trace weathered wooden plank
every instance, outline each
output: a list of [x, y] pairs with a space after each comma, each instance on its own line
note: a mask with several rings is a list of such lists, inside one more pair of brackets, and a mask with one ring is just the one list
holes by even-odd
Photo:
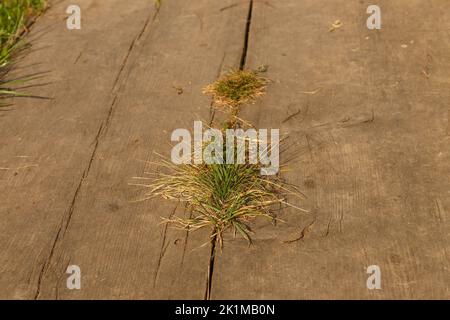
[[[217, 78], [222, 69], [238, 66], [242, 50], [249, 1], [240, 1], [236, 7], [231, 0], [216, 2], [205, 0], [191, 2], [181, 1], [163, 1], [158, 13], [143, 31], [131, 50], [116, 87], [114, 100], [110, 105], [110, 114], [103, 126], [96, 142], [97, 146], [90, 167], [74, 200], [73, 209], [67, 229], [57, 242], [49, 267], [42, 280], [39, 298], [56, 298], [70, 299], [87, 298], [154, 299], [193, 298], [200, 299], [204, 298], [209, 257], [209, 246], [200, 247], [203, 243], [208, 243], [209, 231], [190, 235], [159, 225], [162, 217], [168, 217], [173, 211], [177, 204], [160, 200], [140, 202], [131, 202], [139, 197], [141, 190], [127, 184], [133, 182], [132, 177], [142, 175], [144, 171], [158, 169], [144, 162], [158, 159], [154, 152], [170, 157], [171, 144], [170, 140], [171, 132], [177, 128], [192, 129], [194, 120], [208, 120], [211, 100], [202, 94], [202, 88]], [[80, 265], [82, 275], [82, 290], [67, 290], [65, 270], [68, 264]], [[140, 10], [148, 9], [148, 1]]]
[[82, 8], [82, 30], [68, 31], [64, 20], [66, 8], [73, 2], [59, 0], [34, 26], [30, 37], [34, 45], [32, 51], [18, 66], [29, 68], [19, 70], [18, 74], [42, 71], [52, 71], [40, 82], [53, 82], [47, 86], [27, 89], [31, 93], [48, 97], [54, 100], [16, 99], [13, 110], [2, 113], [0, 128], [0, 168], [0, 248], [0, 298], [32, 298], [36, 296], [41, 275], [50, 255], [57, 235], [71, 211], [71, 204], [89, 164], [99, 130], [109, 111], [111, 92], [124, 60], [134, 39], [152, 13], [153, 8], [148, 1], [134, 1], [134, 6], [129, 6], [126, 2], [113, 0], [101, 4], [97, 1], [79, 0], [77, 4]]
[[[255, 246], [250, 248], [242, 240], [230, 240], [216, 259], [212, 293], [213, 299], [248, 298], [298, 299], [305, 298], [450, 298], [449, 251], [450, 163], [449, 145], [448, 92], [450, 64], [447, 58], [450, 47], [448, 36], [449, 3], [445, 1], [377, 1], [382, 11], [382, 30], [370, 31], [366, 27], [368, 1], [286, 1], [254, 1], [247, 62], [250, 69], [265, 64], [269, 65], [267, 76], [274, 81], [262, 101], [245, 109], [242, 116], [260, 128], [280, 128], [282, 134], [289, 133], [296, 148], [301, 152], [299, 158], [290, 164], [291, 171], [284, 175], [289, 181], [301, 186], [308, 198], [302, 205], [312, 212], [308, 215], [285, 211], [281, 217], [286, 223], [275, 226], [255, 224]], [[382, 289], [370, 291], [366, 286], [366, 268], [370, 265], [379, 265], [381, 269]], [[296, 238], [315, 220], [304, 239], [288, 244], [281, 241]], [[338, 18], [344, 25], [333, 32], [328, 31]]]

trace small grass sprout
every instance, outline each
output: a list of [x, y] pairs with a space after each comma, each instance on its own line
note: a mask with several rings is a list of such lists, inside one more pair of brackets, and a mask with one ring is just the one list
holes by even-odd
[[268, 80], [265, 78], [259, 75], [259, 72], [251, 70], [231, 70], [224, 75], [215, 82], [205, 87], [203, 91], [204, 94], [211, 95], [218, 106], [223, 106], [236, 107], [244, 103], [252, 102], [258, 97], [264, 94]]

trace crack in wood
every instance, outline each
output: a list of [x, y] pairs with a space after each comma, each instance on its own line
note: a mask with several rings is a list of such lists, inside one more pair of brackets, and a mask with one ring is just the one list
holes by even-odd
[[[206, 287], [204, 296], [204, 300], [210, 300], [211, 296], [212, 286], [212, 281], [214, 273], [215, 258], [216, 252], [217, 233], [216, 230], [213, 230], [211, 236], [211, 248], [206, 283]], [[250, 0], [249, 3], [248, 11], [245, 29], [244, 43], [239, 66], [239, 70], [244, 70], [246, 65], [250, 30], [251, 30], [251, 25], [253, 10], [253, 0]], [[225, 56], [224, 56], [221, 63], [219, 71], [221, 70]], [[212, 122], [212, 119], [209, 120]], [[214, 116], [214, 114], [211, 115]]]
[[204, 300], [210, 300], [211, 294], [212, 284], [212, 280], [214, 271], [215, 259], [216, 250], [217, 234], [216, 230], [212, 230], [211, 241], [211, 246], [210, 257], [209, 261], [207, 278], [206, 283], [206, 288], [204, 298]]
[[245, 68], [246, 64], [248, 48], [249, 38], [251, 26], [253, 10], [253, 0], [250, 0], [248, 13], [246, 26], [245, 33], [243, 49], [240, 62], [240, 66], [239, 69], [242, 70]]
[[[160, 252], [158, 259], [157, 264], [154, 275], [153, 287], [155, 288], [162, 260], [163, 260], [165, 253], [169, 245], [169, 243], [166, 244], [168, 225], [168, 223], [166, 223], [164, 228]], [[170, 220], [174, 216], [179, 204], [178, 202], [175, 207], [172, 211], [168, 218]]]
[[[185, 238], [183, 244], [183, 248], [180, 265], [180, 267], [181, 269], [184, 263], [185, 255], [186, 254], [187, 246], [189, 238], [189, 234], [190, 230], [188, 228], [185, 233]], [[189, 217], [191, 220], [192, 216], [192, 210], [189, 210]], [[187, 209], [188, 209], [186, 204], [185, 206], [184, 213], [186, 213]]]
[[297, 242], [305, 238], [310, 232], [312, 227], [315, 223], [317, 219], [317, 217], [313, 217], [315, 218], [301, 230], [300, 234], [297, 238], [290, 240], [286, 240], [282, 242], [288, 244], [292, 243]]

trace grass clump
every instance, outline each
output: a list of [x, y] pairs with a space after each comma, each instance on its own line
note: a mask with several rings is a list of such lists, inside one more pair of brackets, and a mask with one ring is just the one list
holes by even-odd
[[213, 96], [214, 102], [219, 105], [224, 105], [234, 107], [244, 103], [253, 101], [264, 93], [268, 80], [265, 78], [260, 76], [258, 72], [251, 70], [231, 70], [215, 82], [209, 85], [204, 89], [204, 93]]
[[283, 182], [277, 177], [260, 175], [260, 165], [246, 164], [207, 164], [196, 165], [192, 164], [176, 165], [168, 161], [163, 160], [158, 163], [166, 172], [161, 174], [148, 185], [148, 198], [159, 196], [166, 199], [180, 201], [186, 204], [191, 213], [190, 217], [176, 217], [165, 219], [166, 223], [171, 223], [182, 229], [193, 231], [206, 227], [212, 229], [212, 235], [222, 246], [223, 240], [223, 233], [228, 230], [232, 231], [235, 236], [239, 234], [251, 244], [251, 229], [249, 223], [257, 218], [264, 218], [272, 221], [276, 219], [274, 210], [282, 206], [293, 206], [286, 201], [287, 195], [295, 193], [295, 189]]
[[46, 6], [46, 0], [2, 0], [0, 4], [0, 98], [2, 99], [13, 96], [25, 96], [10, 87], [27, 81], [26, 77], [21, 79], [5, 80], [7, 74], [10, 70], [9, 65], [11, 62], [13, 54], [24, 47], [20, 39], [34, 17], [38, 15]]
[[[184, 164], [178, 165], [166, 160], [162, 160], [156, 163], [162, 170], [150, 183], [144, 185], [147, 191], [145, 199], [160, 197], [185, 203], [191, 216], [172, 216], [164, 221], [185, 230], [192, 231], [204, 228], [211, 228], [211, 243], [223, 245], [223, 234], [227, 231], [231, 231], [235, 236], [239, 234], [250, 243], [252, 231], [250, 225], [253, 220], [261, 218], [273, 221], [277, 219], [275, 213], [282, 208], [289, 207], [305, 211], [287, 202], [288, 196], [293, 195], [301, 197], [301, 193], [293, 186], [286, 183], [277, 175], [266, 176], [261, 173], [262, 165], [250, 163], [249, 154], [246, 150], [244, 163], [193, 164]], [[228, 118], [221, 130], [223, 137], [226, 130], [239, 128], [250, 127], [247, 123], [238, 117], [241, 104], [253, 101], [264, 93], [268, 80], [260, 76], [258, 72], [249, 70], [232, 70], [203, 90], [205, 94], [212, 95], [215, 103], [221, 106], [228, 106]], [[223, 147], [223, 155], [227, 154], [226, 149], [232, 147], [234, 156], [238, 154], [237, 144], [230, 146], [226, 143]], [[272, 154], [273, 146], [267, 146], [266, 152]], [[145, 179], [152, 179], [145, 177], [139, 177]]]

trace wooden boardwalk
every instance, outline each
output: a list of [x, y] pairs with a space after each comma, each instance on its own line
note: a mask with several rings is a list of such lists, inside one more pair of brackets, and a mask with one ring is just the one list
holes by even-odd
[[[300, 151], [285, 179], [300, 186], [308, 198], [301, 205], [311, 212], [304, 215], [287, 210], [279, 213], [285, 224], [255, 223], [255, 244], [250, 248], [244, 240], [228, 238], [222, 251], [216, 250], [209, 295], [213, 299], [385, 299], [450, 298], [450, 118], [450, 3], [445, 0], [378, 0], [382, 13], [382, 30], [368, 30], [366, 25], [368, 1], [324, 0], [252, 0], [193, 1], [163, 0], [159, 11], [150, 0], [77, 1], [82, 11], [82, 30], [68, 31], [64, 24], [65, 10], [72, 2], [58, 1], [36, 22], [30, 35], [45, 34], [34, 43], [35, 49], [21, 63], [25, 66], [41, 63], [35, 70], [51, 70], [48, 86], [30, 89], [52, 100], [16, 99], [14, 109], [0, 115], [0, 299], [203, 299], [206, 294], [211, 252], [208, 244], [208, 231], [189, 234], [159, 225], [162, 218], [184, 210], [179, 204], [161, 200], [137, 202], [141, 190], [128, 184], [150, 167], [145, 161], [156, 159], [154, 152], [170, 155], [170, 133], [177, 128], [192, 128], [194, 120], [210, 120], [210, 99], [202, 94], [202, 88], [230, 68], [269, 66], [266, 75], [272, 81], [264, 98], [243, 110], [242, 116], [260, 128], [279, 128]], [[82, 290], [66, 289], [67, 265], [81, 266]], [[382, 290], [368, 290], [366, 268], [374, 264], [381, 268]], [[336, 19], [343, 25], [333, 32], [328, 31]], [[284, 241], [302, 237], [291, 244]]]

